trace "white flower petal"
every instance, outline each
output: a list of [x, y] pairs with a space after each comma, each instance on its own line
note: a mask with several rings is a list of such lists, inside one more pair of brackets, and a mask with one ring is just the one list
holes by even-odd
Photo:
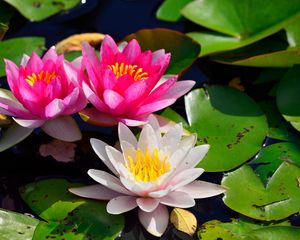
[[170, 193], [172, 186], [168, 186], [167, 188], [161, 190], [155, 191], [149, 193], [148, 196], [154, 198], [161, 198], [165, 196]]
[[158, 143], [155, 131], [154, 130], [149, 124], [145, 124], [141, 132], [140, 137], [138, 143], [138, 149], [141, 149], [144, 153], [148, 147], [149, 153], [152, 153], [155, 148], [158, 148]]
[[138, 213], [139, 219], [141, 223], [148, 232], [155, 236], [160, 237], [165, 231], [168, 225], [169, 221], [169, 213], [167, 207], [163, 205], [159, 204], [159, 206], [152, 212], [145, 212], [140, 209]]
[[204, 157], [207, 153], [210, 147], [210, 145], [206, 144], [202, 145], [200, 145], [193, 148], [192, 148], [182, 162], [178, 167], [177, 171], [179, 172], [186, 169], [194, 168]]
[[95, 184], [97, 185], [93, 185], [75, 188], [70, 188], [69, 191], [74, 194], [79, 196], [82, 197], [100, 200], [109, 200], [116, 197], [120, 195], [120, 193], [119, 193], [107, 188], [106, 187], [99, 184]]
[[41, 126], [45, 123], [45, 120], [35, 119], [29, 120], [31, 119], [25, 119], [13, 118], [14, 121], [19, 125], [26, 128], [33, 128], [31, 129], [37, 128]]
[[110, 161], [114, 167], [118, 172], [119, 174], [118, 166], [119, 164], [117, 163], [122, 163], [124, 165], [125, 163], [122, 153], [116, 149], [110, 146], [107, 146], [105, 147], [107, 155], [108, 156]]
[[139, 196], [146, 196], [146, 195], [153, 187], [153, 182], [138, 182], [134, 180], [126, 178], [120, 177], [120, 180], [121, 182], [126, 188], [127, 189], [132, 192]]
[[190, 136], [184, 137], [182, 138], [180, 143], [179, 146], [180, 147], [187, 147], [192, 148], [196, 143], [197, 139], [197, 135], [195, 134], [191, 134]]
[[123, 186], [119, 179], [108, 173], [103, 171], [92, 169], [91, 168], [88, 172], [88, 175], [94, 179], [96, 181], [110, 189], [126, 195], [135, 195], [129, 191], [123, 187]]
[[121, 123], [119, 123], [118, 128], [118, 132], [120, 143], [123, 141], [129, 142], [131, 144], [135, 147], [137, 146], [137, 140], [133, 133], [130, 130], [125, 124]]
[[192, 169], [188, 169], [181, 172], [176, 175], [175, 176], [171, 181], [170, 184], [173, 185], [172, 190], [174, 190], [186, 185], [190, 183], [199, 177], [204, 171], [204, 169], [200, 168], [196, 168]]
[[195, 201], [194, 200], [188, 193], [176, 191], [172, 191], [174, 192], [171, 192], [167, 195], [161, 198], [160, 199], [160, 203], [173, 207], [186, 208], [192, 207], [195, 205]]
[[110, 200], [107, 205], [107, 212], [111, 214], [120, 214], [131, 210], [137, 207], [136, 198], [137, 197], [129, 196], [120, 196]]
[[159, 143], [161, 140], [161, 135], [160, 126], [158, 121], [154, 114], [150, 114], [148, 118], [148, 124], [151, 125], [151, 126], [156, 134], [157, 140]]
[[193, 198], [197, 199], [206, 198], [218, 195], [224, 193], [226, 190], [220, 185], [203, 181], [199, 181], [197, 180], [195, 181], [182, 187], [178, 188], [177, 189], [176, 191], [184, 192], [188, 194]]
[[172, 152], [172, 154], [168, 160], [168, 161], [172, 167], [172, 168], [176, 168], [185, 158], [189, 152], [190, 148], [184, 147], [180, 147], [182, 148], [179, 148]]
[[126, 141], [121, 141], [120, 144], [123, 154], [124, 159], [128, 160], [128, 156], [131, 156], [134, 160], [136, 156], [136, 150], [134, 146], [130, 143]]
[[177, 148], [182, 136], [182, 126], [181, 124], [177, 124], [173, 127], [162, 137], [160, 145], [163, 150], [169, 154], [174, 152]]
[[152, 198], [137, 198], [136, 200], [137, 204], [140, 208], [141, 209], [146, 212], [151, 212], [155, 210], [158, 206], [160, 202], [158, 199]]
[[90, 139], [90, 141], [91, 144], [93, 149], [98, 156], [109, 169], [117, 176], [119, 175], [118, 171], [116, 170], [108, 157], [106, 151], [105, 147], [108, 146], [106, 143], [100, 140], [94, 138]]

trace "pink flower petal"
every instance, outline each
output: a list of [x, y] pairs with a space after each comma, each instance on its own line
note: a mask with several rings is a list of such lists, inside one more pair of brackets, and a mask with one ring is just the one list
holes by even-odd
[[154, 52], [153, 51], [152, 58], [152, 64], [154, 63], [159, 59], [164, 56], [165, 56], [165, 51], [164, 49], [160, 49], [158, 50]]
[[107, 155], [105, 147], [108, 146], [106, 143], [100, 140], [94, 138], [90, 139], [90, 141], [91, 144], [93, 149], [98, 156], [109, 169], [117, 176], [119, 175], [118, 171], [115, 168], [111, 162], [108, 156]]
[[88, 83], [82, 82], [82, 88], [86, 97], [92, 104], [94, 106], [100, 111], [108, 111], [108, 108], [100, 98], [96, 94], [87, 84]]
[[123, 94], [126, 101], [126, 103], [130, 108], [130, 106], [135, 107], [142, 101], [144, 100], [145, 95], [147, 88], [147, 82], [145, 81], [136, 81], [127, 88], [124, 92], [124, 94]]
[[58, 56], [55, 50], [55, 48], [53, 45], [45, 54], [42, 59], [44, 62], [48, 60], [56, 61], [54, 60], [56, 60]]
[[137, 198], [136, 200], [137, 204], [141, 210], [143, 210], [145, 212], [153, 212], [158, 206], [160, 202], [158, 199], [150, 198]]
[[108, 35], [106, 35], [102, 42], [102, 44], [100, 50], [100, 57], [101, 61], [105, 61], [104, 64], [111, 64], [114, 60], [114, 55], [118, 53], [119, 51], [119, 50], [116, 44], [112, 38]]
[[[119, 123], [118, 128], [118, 133], [121, 146], [122, 148], [122, 142], [125, 141], [129, 143], [133, 146], [136, 147], [137, 145], [137, 140], [135, 136], [131, 131], [125, 124], [121, 123]], [[123, 147], [122, 150], [124, 151]]]
[[31, 119], [23, 119], [13, 118], [16, 123], [23, 127], [28, 128], [33, 128], [31, 129], [37, 128], [41, 126], [45, 123], [45, 120], [35, 119], [29, 120]]
[[71, 188], [68, 190], [72, 193], [81, 197], [94, 199], [101, 200], [110, 200], [120, 195], [120, 193], [113, 191], [99, 184], [95, 184], [97, 185], [93, 185], [75, 188]]
[[[125, 111], [124, 105], [121, 104], [124, 102], [124, 97], [119, 94], [116, 92], [112, 90], [108, 89], [106, 89], [103, 94], [104, 102], [111, 108], [115, 115], [122, 114], [123, 112], [123, 108]], [[121, 109], [121, 110], [118, 109], [122, 108]]]
[[130, 64], [133, 65], [135, 60], [141, 53], [141, 49], [138, 43], [135, 39], [133, 39], [127, 44], [123, 51], [123, 53], [126, 57], [129, 65]]
[[193, 198], [188, 194], [184, 192], [174, 191], [175, 192], [171, 192], [167, 195], [161, 198], [160, 199], [160, 203], [165, 205], [173, 207], [186, 208], [193, 207], [195, 204], [195, 202]]
[[98, 170], [92, 169], [91, 168], [88, 172], [88, 175], [101, 184], [114, 191], [121, 193], [125, 195], [135, 195], [131, 193], [131, 192], [124, 188], [122, 184], [119, 179], [106, 172]]
[[7, 77], [7, 81], [12, 92], [18, 96], [19, 93], [17, 79], [18, 81], [19, 75], [19, 69], [14, 62], [6, 59], [4, 60], [5, 64], [5, 68]]
[[138, 213], [139, 219], [141, 223], [147, 231], [153, 235], [158, 237], [162, 236], [166, 229], [168, 225], [169, 221], [169, 213], [167, 207], [163, 205], [159, 204], [159, 206], [152, 212], [145, 212], [140, 209]]
[[39, 73], [41, 70], [44, 64], [43, 63], [43, 62], [38, 55], [34, 52], [33, 52], [30, 57], [30, 58], [27, 63], [26, 68], [30, 69], [31, 71], [31, 73]]
[[188, 169], [181, 172], [176, 175], [175, 176], [171, 181], [170, 184], [173, 185], [172, 190], [178, 189], [179, 188], [192, 182], [200, 176], [204, 171], [204, 169], [200, 168], [195, 168], [197, 169], [192, 168], [194, 169]]
[[45, 133], [57, 139], [59, 139], [64, 141], [71, 142], [80, 140], [82, 136], [79, 128], [75, 120], [70, 116], [62, 116], [49, 121], [48, 121], [41, 127]]
[[82, 54], [84, 59], [89, 59], [89, 60], [93, 66], [97, 66], [99, 65], [99, 61], [94, 49], [94, 48], [89, 45], [90, 44], [86, 42], [82, 42]]
[[188, 194], [193, 198], [197, 199], [206, 198], [218, 195], [223, 193], [226, 191], [222, 186], [215, 184], [203, 181], [199, 181], [197, 180], [187, 185], [181, 187], [176, 190], [177, 191], [184, 192]]
[[88, 108], [90, 109], [85, 109], [83, 110], [79, 113], [82, 119], [88, 123], [100, 126], [112, 126], [117, 125], [118, 121], [117, 120], [114, 116], [100, 112], [95, 108]]
[[145, 120], [141, 120], [133, 119], [123, 118], [117, 117], [117, 119], [118, 121], [123, 123], [128, 126], [134, 127], [144, 125], [146, 122], [146, 118]]
[[147, 104], [143, 105], [140, 107], [138, 109], [135, 113], [135, 115], [140, 115], [149, 114], [162, 109], [173, 104], [176, 100], [176, 98], [172, 98], [170, 99], [166, 99], [160, 100]]
[[107, 212], [111, 214], [120, 214], [131, 210], [137, 207], [136, 198], [137, 197], [127, 196], [118, 196], [120, 197], [116, 197], [110, 200], [107, 205]]
[[192, 88], [195, 84], [195, 82], [190, 80], [185, 80], [183, 81], [179, 81], [173, 84], [164, 95], [162, 95], [160, 99], [165, 99], [174, 98], [176, 99], [182, 96], [192, 89]]
[[65, 107], [65, 106], [62, 100], [60, 99], [55, 99], [52, 101], [46, 106], [45, 111], [45, 117], [48, 118], [53, 118], [59, 115], [64, 111]]
[[15, 145], [23, 140], [27, 137], [32, 133], [33, 129], [29, 128], [25, 128], [15, 123], [12, 123], [9, 127], [3, 134], [0, 139], [0, 152], [1, 152]]

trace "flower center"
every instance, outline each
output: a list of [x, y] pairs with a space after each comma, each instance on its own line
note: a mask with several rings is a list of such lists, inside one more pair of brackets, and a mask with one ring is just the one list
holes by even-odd
[[36, 74], [37, 73], [33, 73], [30, 75], [26, 76], [25, 81], [32, 87], [33, 87], [37, 81], [43, 81], [48, 84], [53, 80], [55, 79], [57, 75], [56, 74], [55, 72], [50, 73], [47, 71], [42, 70], [40, 73]]
[[128, 156], [128, 159], [127, 168], [133, 175], [137, 181], [141, 181], [148, 182], [157, 180], [160, 176], [169, 171], [170, 171], [170, 165], [167, 161], [169, 157], [165, 157], [162, 162], [159, 158], [158, 149], [156, 148], [154, 149], [152, 154], [149, 153], [149, 149], [147, 148], [145, 153], [143, 152], [139, 149], [136, 151], [136, 157], [135, 162], [132, 156]]
[[144, 80], [148, 79], [148, 73], [143, 71], [143, 69], [138, 67], [137, 65], [130, 65], [116, 62], [115, 64], [109, 65], [108, 66], [108, 67], [115, 75], [118, 78], [122, 76], [127, 74], [134, 78], [135, 81]]

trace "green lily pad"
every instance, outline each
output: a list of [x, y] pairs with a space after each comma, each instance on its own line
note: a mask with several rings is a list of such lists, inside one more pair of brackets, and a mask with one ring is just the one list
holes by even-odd
[[35, 229], [39, 222], [39, 220], [33, 218], [22, 214], [9, 211], [8, 210], [0, 209], [0, 232], [1, 240], [31, 240], [33, 236]]
[[234, 219], [232, 222], [228, 222], [224, 223], [216, 220], [209, 221], [202, 225], [198, 233], [199, 239], [206, 240], [218, 239], [227, 240], [239, 240], [243, 239], [248, 240], [280, 240], [284, 239], [295, 240], [299, 239], [300, 235], [300, 227], [295, 227], [289, 226], [289, 224], [285, 222], [277, 224], [259, 224], [247, 221], [239, 220]]
[[81, 51], [72, 51], [64, 53], [64, 58], [69, 61], [72, 61], [78, 57], [82, 55]]
[[300, 98], [299, 94], [300, 90], [300, 66], [295, 66], [289, 70], [280, 82], [278, 87], [277, 90], [277, 97], [276, 99], [279, 110], [285, 119], [291, 123], [294, 127], [296, 129], [300, 132], [300, 107], [299, 109], [300, 103]]
[[45, 19], [61, 11], [70, 9], [76, 6], [80, 1], [81, 0], [55, 0], [57, 1], [49, 0], [3, 0], [8, 3], [14, 7], [25, 17], [32, 21], [40, 21]]
[[212, 56], [212, 60], [214, 61], [226, 64], [238, 65], [242, 66], [263, 67], [290, 67], [294, 65], [300, 63], [300, 48], [288, 48], [288, 44], [278, 40], [273, 40], [266, 39], [251, 45], [239, 49], [224, 53]]
[[288, 141], [299, 142], [299, 138], [293, 133], [293, 129], [288, 122], [284, 119], [279, 111], [275, 102], [276, 101], [263, 101], [265, 102], [260, 102], [259, 104], [265, 113], [267, 117], [269, 128], [268, 133], [268, 137], [281, 140]]
[[44, 49], [45, 41], [45, 39], [40, 37], [23, 37], [21, 38], [16, 38], [7, 40], [0, 42], [0, 77], [6, 76], [5, 75], [5, 68], [3, 59], [5, 58], [10, 60], [14, 62], [18, 65], [21, 61], [23, 54], [25, 54], [29, 55], [33, 52], [35, 52], [39, 55], [41, 55]]
[[194, 1], [192, 0], [179, 0], [181, 1], [175, 0], [165, 0], [161, 6], [159, 8], [156, 13], [156, 17], [159, 19], [167, 21], [175, 22], [179, 20], [181, 17], [181, 15], [180, 10], [186, 5], [190, 2]]
[[290, 47], [300, 47], [300, 20], [297, 20], [290, 24], [285, 28], [287, 36], [287, 40], [289, 44]]
[[143, 51], [151, 49], [150, 50], [154, 51], [160, 49], [165, 49], [166, 52], [170, 52], [172, 56], [171, 61], [167, 70], [165, 74], [178, 74], [182, 72], [190, 66], [197, 58], [200, 51], [200, 47], [198, 43], [197, 43], [189, 37], [179, 32], [167, 29], [158, 28], [160, 29], [144, 29], [130, 35], [125, 38], [126, 42], [132, 39], [136, 39], [140, 44]]
[[255, 167], [255, 171], [260, 177], [263, 182], [267, 183], [268, 178], [272, 176], [278, 167], [285, 161], [296, 165], [300, 168], [300, 145], [298, 144], [286, 142], [279, 143], [273, 144], [263, 148], [259, 153], [255, 159], [251, 163], [259, 166]]
[[227, 189], [223, 198], [224, 203], [231, 209], [244, 215], [255, 219], [271, 221], [272, 220], [281, 220], [299, 211], [300, 207], [299, 203], [300, 201], [299, 181], [300, 177], [300, 168], [287, 162], [283, 162], [273, 175], [265, 186], [259, 177], [254, 172], [250, 166], [244, 165], [238, 169], [226, 175], [222, 181], [222, 186]]
[[263, 32], [265, 32], [265, 36], [272, 34], [276, 32], [295, 19], [300, 15], [300, 2], [297, 0], [284, 1], [278, 0], [273, 0], [271, 5], [269, 0], [245, 0], [241, 1], [237, 0], [197, 0], [190, 3], [183, 8], [181, 12], [185, 17], [194, 22], [210, 29], [234, 36], [241, 39], [245, 39]]
[[22, 197], [32, 210], [48, 223], [41, 222], [36, 229], [34, 239], [47, 239], [47, 235], [49, 239], [63, 239], [63, 238], [72, 240], [91, 239], [100, 239], [113, 240], [119, 235], [124, 226], [124, 221], [122, 216], [118, 215], [111, 215], [106, 212], [106, 202], [84, 199], [76, 196], [68, 192], [68, 188], [80, 186], [77, 184], [71, 183], [63, 179], [49, 179], [26, 185], [23, 189], [20, 190]]
[[245, 162], [255, 155], [260, 149], [263, 141], [267, 133], [268, 129], [267, 121], [265, 116], [257, 104], [249, 97], [244, 93], [229, 87], [216, 85], [207, 87], [207, 92], [203, 89], [196, 89], [189, 93], [185, 98], [185, 103], [187, 116], [190, 127], [189, 131], [198, 133], [198, 144], [208, 143], [211, 147], [208, 153], [198, 166], [203, 168], [207, 171], [211, 172], [226, 171], [234, 168]]

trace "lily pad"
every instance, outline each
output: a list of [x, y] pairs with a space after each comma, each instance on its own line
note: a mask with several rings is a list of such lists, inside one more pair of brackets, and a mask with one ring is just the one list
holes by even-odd
[[292, 127], [282, 116], [278, 109], [275, 101], [263, 101], [265, 102], [260, 102], [259, 104], [265, 113], [267, 117], [269, 128], [268, 133], [268, 137], [281, 140], [288, 141], [299, 142], [299, 138], [296, 136], [295, 132]]
[[203, 168], [207, 171], [211, 172], [226, 171], [235, 168], [248, 160], [256, 154], [260, 150], [263, 141], [267, 133], [268, 129], [267, 121], [265, 116], [257, 104], [249, 97], [244, 93], [229, 87], [216, 85], [208, 87], [206, 92], [204, 89], [196, 89], [189, 93], [185, 98], [186, 111], [189, 124], [190, 124], [190, 131], [198, 133], [198, 144], [208, 143], [211, 147], [208, 153], [198, 166]]
[[20, 62], [24, 54], [30, 55], [32, 52], [36, 52], [39, 55], [41, 55], [44, 49], [45, 43], [45, 39], [40, 37], [24, 37], [20, 38], [16, 38], [7, 40], [0, 42], [0, 77], [5, 76], [5, 68], [3, 58], [9, 59], [14, 62], [18, 65]]
[[32, 210], [48, 223], [41, 222], [36, 229], [34, 239], [47, 239], [47, 235], [49, 239], [74, 239], [78, 240], [85, 239], [100, 239], [113, 240], [119, 235], [124, 226], [124, 221], [122, 216], [118, 215], [111, 215], [106, 212], [106, 203], [102, 202], [80, 198], [68, 192], [68, 188], [80, 186], [77, 184], [71, 183], [64, 179], [49, 179], [26, 185], [20, 192], [22, 197], [26, 203], [30, 206]]
[[144, 29], [130, 35], [125, 38], [126, 42], [132, 39], [136, 39], [140, 44], [143, 51], [148, 50], [154, 51], [160, 49], [165, 49], [166, 52], [170, 52], [172, 56], [171, 61], [165, 74], [178, 74], [182, 72], [190, 66], [197, 58], [200, 51], [200, 45], [190, 38], [182, 33], [176, 31], [165, 29], [160, 28], [158, 29]]
[[300, 66], [295, 66], [289, 70], [280, 82], [278, 87], [277, 90], [277, 99], [276, 97], [278, 107], [284, 118], [291, 123], [294, 127], [296, 129], [300, 132], [300, 98], [299, 94], [300, 90]]
[[264, 33], [263, 35], [267, 36], [276, 32], [297, 18], [300, 14], [300, 2], [296, 0], [283, 1], [279, 0], [273, 0], [271, 5], [269, 0], [245, 0], [241, 1], [237, 0], [197, 0], [190, 3], [183, 8], [181, 12], [185, 17], [194, 22], [208, 28], [236, 37], [240, 39], [244, 39]]
[[0, 209], [0, 232], [1, 240], [31, 240], [33, 236], [35, 229], [39, 222], [40, 221], [36, 219], [22, 214], [9, 211], [8, 210]]
[[165, 0], [161, 6], [159, 8], [156, 13], [156, 17], [159, 19], [167, 21], [175, 22], [179, 20], [181, 17], [181, 15], [180, 10], [186, 5], [190, 2], [194, 1], [192, 0], [179, 0], [181, 1], [175, 0]]
[[8, 3], [14, 7], [25, 17], [32, 21], [40, 21], [45, 19], [61, 11], [70, 9], [76, 6], [80, 1], [81, 0], [55, 0], [57, 1], [49, 0], [34, 0], [36, 1], [30, 0], [3, 0]]
[[248, 240], [281, 240], [283, 239], [296, 240], [300, 238], [300, 228], [290, 226], [285, 222], [277, 224], [259, 224], [247, 221], [239, 220], [234, 220], [231, 222], [227, 222], [225, 223], [215, 220], [210, 221], [202, 225], [198, 233], [199, 239], [206, 240], [218, 239], [227, 240], [239, 240], [243, 239]]
[[296, 165], [300, 168], [300, 145], [294, 143], [282, 142], [264, 147], [259, 153], [255, 159], [255, 160], [250, 163], [258, 166], [255, 167], [255, 172], [259, 175], [262, 181], [266, 184], [268, 179], [272, 176], [278, 167], [285, 161]]
[[261, 41], [243, 48], [236, 50], [216, 55], [213, 56], [212, 59], [214, 61], [226, 64], [238, 65], [242, 66], [263, 67], [290, 67], [296, 64], [300, 64], [300, 48], [288, 48], [288, 44], [278, 40], [271, 40], [268, 39]]
[[299, 189], [300, 169], [296, 166], [287, 162], [283, 162], [273, 175], [265, 186], [259, 177], [254, 172], [250, 166], [244, 165], [238, 169], [226, 175], [222, 181], [222, 186], [227, 189], [223, 198], [224, 203], [231, 209], [244, 215], [255, 219], [271, 221], [272, 220], [281, 220], [299, 211], [300, 193]]

